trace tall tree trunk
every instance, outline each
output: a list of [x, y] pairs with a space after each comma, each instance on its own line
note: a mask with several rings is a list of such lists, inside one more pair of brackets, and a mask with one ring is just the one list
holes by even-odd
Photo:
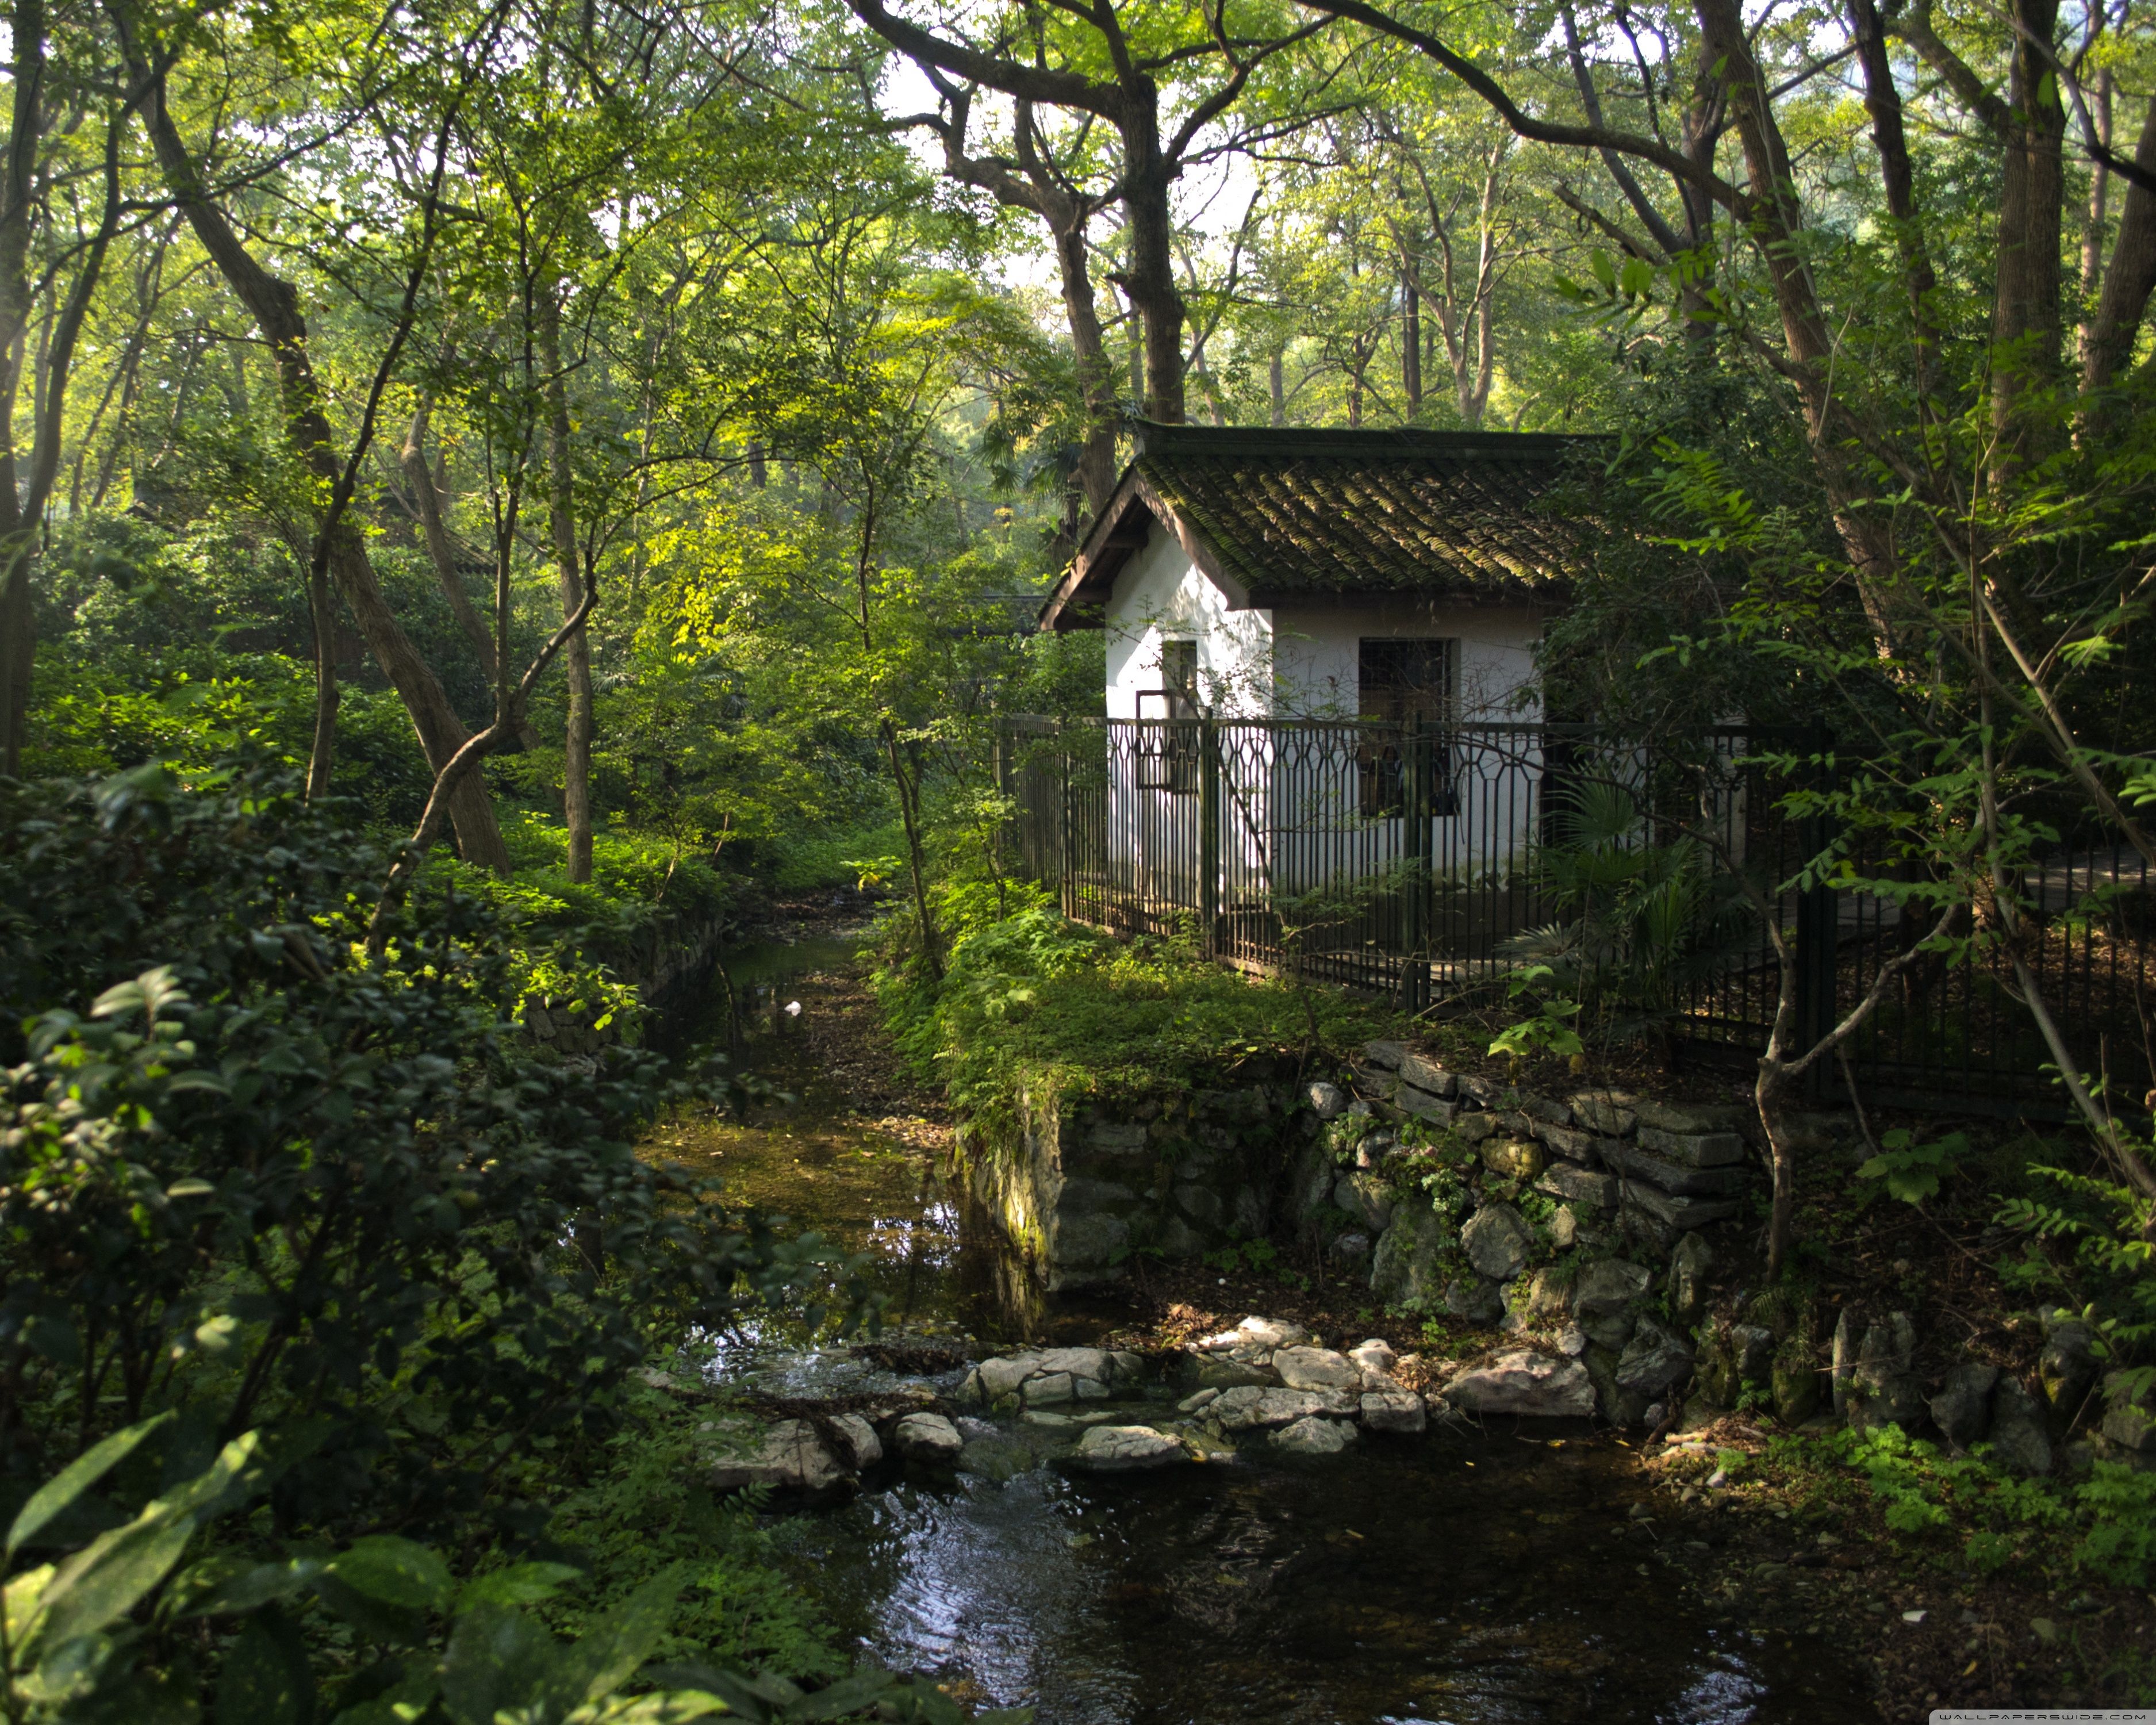
[[16, 455], [15, 408], [21, 382], [33, 291], [28, 268], [38, 156], [44, 130], [43, 95], [46, 66], [46, 25], [43, 0], [17, 0], [9, 19], [14, 63], [9, 136], [0, 193], [0, 773], [19, 773], [34, 652], [32, 576], [37, 522], [24, 517]]
[[1907, 143], [1900, 90], [1894, 79], [1883, 28], [1873, 0], [1850, 0], [1853, 40], [1865, 83], [1866, 101], [1871, 120], [1889, 214], [1896, 225], [1896, 240], [1902, 260], [1905, 289], [1910, 305], [1917, 393], [1928, 413], [1933, 394], [1938, 333], [1930, 303], [1937, 281], [1917, 220], [1912, 168]]
[[336, 605], [326, 565], [318, 563], [308, 570], [307, 590], [315, 652], [315, 709], [305, 792], [310, 803], [326, 795], [331, 788], [337, 716], [341, 701], [336, 660]]
[[1404, 268], [1402, 276], [1402, 323], [1401, 344], [1402, 382], [1409, 419], [1419, 417], [1423, 393], [1419, 295], [1411, 268]]
[[[340, 475], [334, 439], [309, 352], [307, 328], [295, 289], [268, 271], [252, 256], [223, 212], [211, 202], [172, 116], [162, 78], [157, 78], [146, 110], [151, 141], [173, 198], [224, 280], [257, 324], [276, 362], [286, 431], [295, 453], [318, 481], [334, 485]], [[439, 776], [470, 738], [435, 674], [409, 639], [382, 592], [360, 535], [347, 519], [339, 524], [327, 547], [328, 567], [372, 652], [401, 698], [432, 770]], [[482, 776], [475, 770], [459, 775], [447, 809], [465, 860], [506, 875], [511, 866]], [[148, 78], [151, 70], [131, 41], [128, 45], [131, 75]]]
[[1116, 483], [1116, 395], [1114, 363], [1108, 355], [1091, 276], [1084, 216], [1074, 208], [1064, 224], [1050, 216], [1064, 300], [1086, 416], [1086, 429], [1075, 472], [1090, 513], [1096, 515], [1105, 506]]
[[1284, 378], [1284, 350], [1277, 348], [1270, 356], [1268, 376], [1270, 424], [1277, 429], [1286, 425], [1286, 398]]
[[1994, 480], [2004, 479], [2025, 462], [2043, 458], [2058, 441], [2051, 399], [2061, 380], [2062, 309], [2061, 245], [2064, 213], [2063, 141], [2066, 117], [2049, 52], [2056, 35], [2059, 0], [2009, 0], [2016, 29], [2009, 80], [2009, 110], [1999, 210], [1991, 397]]
[[[541, 357], [547, 375], [549, 501], [550, 528], [557, 564], [564, 619], [573, 617], [583, 602], [584, 587], [575, 516], [569, 419], [565, 377], [561, 362], [558, 301], [552, 292], [542, 298]], [[588, 625], [578, 625], [563, 649], [569, 697], [564, 747], [564, 814], [568, 841], [568, 875], [572, 883], [589, 882], [593, 871], [593, 824], [591, 795], [591, 759], [594, 731], [593, 697]]]
[[[497, 686], [498, 675], [494, 633], [470, 598], [442, 511], [444, 462], [428, 460], [427, 446], [432, 403], [424, 399], [413, 415], [397, 457], [422, 528], [422, 535], [439, 586], [469, 644], [472, 646], [489, 689]], [[521, 706], [511, 722], [519, 748], [527, 751], [538, 747], [541, 738]]]
[[1800, 214], [1788, 150], [1768, 99], [1768, 89], [1753, 54], [1738, 0], [1695, 0], [1702, 33], [1702, 58], [1719, 68], [1744, 157], [1751, 198], [1750, 215], [1774, 290], [1790, 376], [1804, 408], [1813, 459], [1874, 634], [1883, 652], [1890, 649], [1895, 630], [1889, 596], [1897, 576], [1891, 536], [1875, 512], [1866, 510], [1864, 489], [1847, 465], [1835, 420], [1830, 377], [1833, 343], [1804, 264]]
[[[2102, 283], [2110, 172], [2102, 161], [2091, 162], [2088, 199], [2084, 218], [2081, 256], [2079, 311], [2076, 325], [2076, 361], [2085, 382], [2087, 376], [2095, 330], [2095, 312]], [[2099, 144], [2108, 151], [2113, 141], [2113, 80], [2109, 66], [2098, 67], [2092, 86], [2090, 105]]]
[[1157, 95], [1150, 79], [1138, 77], [1144, 94], [1130, 102], [1120, 127], [1125, 147], [1124, 201], [1130, 243], [1127, 290], [1141, 319], [1145, 362], [1145, 399], [1147, 416], [1158, 423], [1181, 424], [1186, 418], [1183, 333], [1187, 311], [1174, 275], [1173, 242], [1173, 224], [1170, 198], [1172, 175], [1161, 150]]
[[[2096, 396], [2112, 384], [2133, 350], [2152, 290], [2156, 289], [2156, 195], [2138, 182], [2128, 186], [2120, 214], [2118, 235], [2102, 275], [2101, 290], [2083, 341], [2083, 388], [2087, 394]], [[2134, 160], [2143, 167], [2156, 172], [2156, 99], [2151, 99], [2137, 143]], [[2101, 406], [2092, 410], [2101, 418]]]

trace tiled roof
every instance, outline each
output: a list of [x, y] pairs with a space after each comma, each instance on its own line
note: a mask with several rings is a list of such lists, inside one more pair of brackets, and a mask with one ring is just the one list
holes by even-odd
[[1543, 505], [1546, 495], [1579, 470], [1573, 465], [1596, 439], [1535, 434], [1249, 429], [1148, 425], [1142, 429], [1133, 472], [1209, 543], [1225, 568], [1260, 596], [1446, 591], [1529, 597], [1586, 569], [1587, 535]]

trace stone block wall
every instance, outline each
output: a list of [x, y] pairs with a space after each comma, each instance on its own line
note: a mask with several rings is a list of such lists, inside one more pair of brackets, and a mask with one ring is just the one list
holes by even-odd
[[1290, 1076], [1239, 1074], [1250, 1081], [1232, 1087], [1127, 1099], [1072, 1098], [1026, 1092], [1019, 1098], [1016, 1129], [998, 1134], [973, 1122], [959, 1132], [958, 1167], [971, 1194], [1027, 1256], [1037, 1277], [1050, 1292], [1122, 1279], [1134, 1253], [1191, 1259], [1231, 1241], [1263, 1240], [1276, 1221], [1278, 1178], [1294, 1147], [1315, 1136], [1317, 1117], [1298, 1101]]
[[[635, 986], [646, 1008], [662, 1014], [680, 1002], [681, 996], [710, 974], [729, 928], [724, 919], [712, 918], [678, 929], [655, 930], [628, 960], [611, 966], [618, 978]], [[588, 1055], [622, 1036], [618, 1024], [596, 1024], [597, 1011], [574, 1008], [568, 1000], [547, 996], [526, 1004], [521, 1025], [529, 1038], [567, 1056]]]

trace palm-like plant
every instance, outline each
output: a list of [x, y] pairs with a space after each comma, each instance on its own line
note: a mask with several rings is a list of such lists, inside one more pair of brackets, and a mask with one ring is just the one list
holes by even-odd
[[1554, 919], [1512, 938], [1502, 949], [1510, 959], [1549, 967], [1551, 990], [1578, 1001], [1580, 1029], [1604, 1042], [1651, 1039], [1664, 1045], [1690, 987], [1728, 958], [1742, 934], [1743, 910], [1732, 880], [1716, 868], [1711, 851], [1686, 834], [1660, 842], [1630, 787], [1605, 780], [1590, 780], [1565, 792], [1555, 815], [1553, 841], [1537, 848], [1533, 865], [1538, 896]]

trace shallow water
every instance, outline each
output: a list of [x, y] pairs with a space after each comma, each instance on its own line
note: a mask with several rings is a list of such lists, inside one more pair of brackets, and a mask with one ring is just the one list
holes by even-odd
[[[1723, 1626], [1671, 1587], [1653, 1532], [1627, 1521], [1640, 1486], [1617, 1441], [1581, 1430], [1365, 1439], [1341, 1456], [1299, 1461], [1247, 1440], [1233, 1463], [1106, 1478], [1064, 1474], [1052, 1460], [1077, 1434], [1004, 1420], [998, 1437], [969, 1447], [970, 1473], [942, 1483], [906, 1481], [778, 1524], [784, 1559], [844, 1635], [886, 1662], [932, 1672], [978, 1703], [1036, 1706], [1040, 1725], [1417, 1725], [1604, 1721], [1679, 1725], [1825, 1725], [1876, 1717], [1830, 1634], [1762, 1639]], [[790, 1057], [793, 1018], [773, 1023], [767, 1004], [748, 1055], [802, 1090], [797, 1107], [750, 1125], [706, 1122], [669, 1127], [657, 1147], [725, 1175], [737, 1192], [870, 1256], [893, 1330], [941, 1339], [1093, 1341], [1110, 1327], [1111, 1308], [1029, 1297], [998, 1240], [904, 1145], [839, 1116]], [[784, 1394], [844, 1393], [888, 1386], [900, 1375], [844, 1349], [820, 1350], [775, 1326], [723, 1349], [715, 1369], [726, 1380]], [[732, 977], [817, 1010], [816, 968], [844, 954], [795, 947], [729, 959]], [[1173, 1411], [1164, 1385], [1124, 1418], [1159, 1418]]]

